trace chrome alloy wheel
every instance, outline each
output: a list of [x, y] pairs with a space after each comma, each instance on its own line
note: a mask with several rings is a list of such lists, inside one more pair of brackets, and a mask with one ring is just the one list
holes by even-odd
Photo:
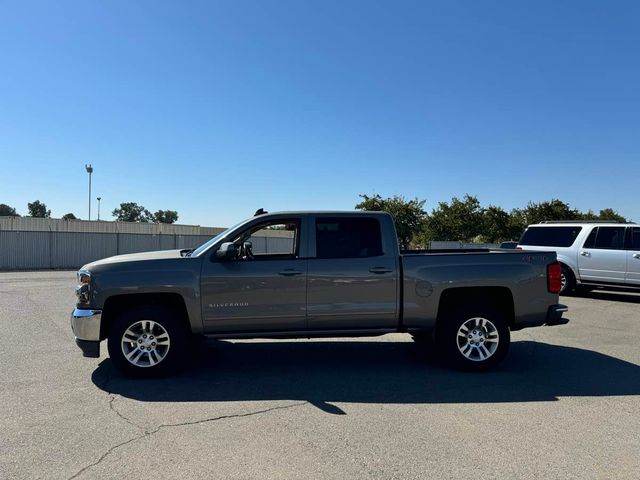
[[458, 330], [457, 339], [457, 345], [460, 353], [469, 360], [474, 361], [484, 361], [491, 357], [497, 350], [499, 342], [499, 335], [496, 326], [489, 320], [479, 317], [475, 317], [465, 321]]
[[133, 323], [124, 333], [121, 340], [122, 352], [127, 360], [136, 367], [153, 367], [162, 361], [166, 356], [170, 347], [170, 341], [168, 333], [161, 324], [151, 320], [143, 320]]

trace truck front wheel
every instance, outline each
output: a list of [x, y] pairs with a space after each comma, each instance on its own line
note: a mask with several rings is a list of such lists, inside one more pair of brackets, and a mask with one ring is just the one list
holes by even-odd
[[114, 321], [110, 329], [108, 340], [108, 349], [110, 357], [116, 368], [127, 375], [138, 377], [153, 377], [174, 372], [182, 363], [188, 341], [188, 333], [178, 313], [171, 309], [148, 305], [128, 310], [120, 314]]
[[438, 333], [437, 342], [447, 361], [454, 367], [471, 371], [485, 371], [495, 367], [503, 360], [508, 351], [510, 343], [510, 333], [507, 323], [499, 312], [489, 309], [481, 309], [474, 312], [468, 310], [455, 313], [445, 320], [444, 324]]

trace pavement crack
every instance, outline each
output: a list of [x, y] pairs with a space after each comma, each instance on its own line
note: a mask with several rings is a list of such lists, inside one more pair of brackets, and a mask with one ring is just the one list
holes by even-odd
[[145, 429], [139, 425], [138, 425], [123, 414], [115, 407], [115, 401], [119, 397], [115, 394], [110, 393], [109, 407], [111, 411], [112, 411], [119, 417], [132, 426], [138, 429], [143, 430]]
[[[221, 420], [254, 416], [280, 410], [295, 408], [301, 406], [305, 405], [309, 402], [304, 401], [250, 412], [212, 417], [199, 420], [167, 424], [162, 424], [151, 430], [146, 430], [141, 434], [113, 446], [108, 449], [94, 462], [82, 468], [67, 480], [72, 480], [78, 477], [90, 469], [98, 465], [119, 448], [141, 439], [149, 437], [163, 429], [209, 423]], [[139, 428], [141, 428], [133, 423], [128, 419], [117, 411], [113, 406], [114, 396], [110, 401], [110, 408], [119, 416], [129, 423]]]
[[106, 458], [114, 451], [119, 448], [135, 441], [146, 436], [148, 434], [144, 433], [126, 441], [122, 442], [111, 447], [105, 452], [94, 462], [84, 467], [77, 472], [68, 479], [69, 480], [75, 479], [91, 468], [99, 464]]
[[163, 428], [167, 428], [200, 424], [233, 418], [238, 418], [258, 415], [278, 410], [281, 410], [293, 408], [309, 403], [305, 401], [287, 405], [274, 407], [257, 411], [238, 414], [226, 415], [208, 418], [200, 420], [170, 424], [161, 424], [153, 430], [146, 433], [149, 435], [154, 434]]
[[108, 373], [105, 374], [104, 382], [100, 385], [100, 389], [106, 392], [109, 397], [109, 407], [116, 415], [129, 424], [139, 430], [144, 431], [144, 428], [131, 420], [117, 409], [115, 405], [115, 402], [120, 395], [112, 392], [108, 389], [108, 385], [114, 377]]

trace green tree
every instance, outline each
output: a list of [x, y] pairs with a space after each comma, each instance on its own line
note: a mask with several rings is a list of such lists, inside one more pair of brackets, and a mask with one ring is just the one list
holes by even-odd
[[433, 209], [426, 222], [426, 235], [429, 239], [438, 241], [451, 240], [456, 240], [468, 242], [483, 234], [485, 225], [484, 218], [484, 210], [475, 196], [465, 195], [462, 200], [456, 197], [453, 198], [450, 204], [446, 202], [439, 202], [438, 207]]
[[486, 242], [495, 243], [513, 239], [513, 227], [510, 214], [500, 207], [491, 205], [482, 211], [482, 221], [483, 231], [481, 235]]
[[0, 204], [0, 216], [20, 216], [16, 211], [16, 209], [8, 205], [4, 204]]
[[171, 224], [175, 223], [178, 219], [178, 212], [170, 210], [159, 210], [153, 214], [153, 218], [156, 223], [160, 223]]
[[627, 223], [627, 219], [616, 211], [610, 208], [606, 208], [599, 211], [598, 220], [606, 220], [617, 221], [623, 223]]
[[36, 199], [33, 203], [28, 203], [28, 207], [29, 215], [32, 217], [49, 218], [51, 215], [51, 210], [47, 210], [46, 204], [43, 203]]
[[77, 217], [72, 213], [67, 213], [61, 218], [64, 220], [77, 220]]
[[505, 240], [518, 240], [528, 225], [527, 225], [525, 217], [523, 211], [519, 209], [512, 209], [509, 215], [509, 238]]
[[426, 213], [423, 208], [426, 201], [415, 198], [411, 200], [407, 200], [401, 196], [395, 196], [387, 198], [383, 198], [377, 194], [371, 196], [364, 194], [359, 197], [363, 200], [355, 206], [356, 209], [368, 211], [381, 211], [388, 212], [393, 217], [401, 249], [406, 249], [410, 247], [412, 241], [421, 230], [426, 217]]
[[579, 220], [582, 218], [582, 214], [577, 210], [570, 207], [570, 205], [558, 199], [553, 199], [550, 201], [546, 201], [538, 203], [529, 202], [526, 208], [521, 211], [526, 225], [529, 225], [546, 221]]
[[153, 221], [153, 215], [144, 207], [134, 202], [126, 202], [120, 204], [120, 207], [113, 210], [112, 215], [117, 218], [115, 221], [148, 223]]

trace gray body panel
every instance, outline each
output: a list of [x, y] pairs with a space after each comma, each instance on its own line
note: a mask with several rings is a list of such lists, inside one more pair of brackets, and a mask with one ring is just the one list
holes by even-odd
[[411, 255], [404, 255], [402, 259], [404, 268], [403, 290], [404, 294], [403, 323], [407, 329], [418, 328], [432, 328], [435, 324], [442, 294], [450, 288], [481, 287], [501, 287], [509, 290], [513, 298], [514, 310], [514, 324], [542, 324], [547, 314], [549, 306], [558, 303], [558, 294], [548, 293], [546, 266], [557, 258], [553, 252], [535, 253], [509, 250], [458, 254], [454, 253]]
[[[435, 324], [441, 297], [447, 289], [463, 287], [501, 287], [508, 290], [514, 299], [514, 327], [544, 325], [549, 307], [558, 303], [558, 295], [547, 292], [546, 266], [557, 258], [553, 252], [485, 251], [458, 253], [430, 253], [400, 254], [393, 220], [388, 214], [379, 212], [285, 212], [258, 216], [244, 222], [212, 242], [196, 256], [182, 256], [178, 250], [118, 256], [91, 263], [82, 268], [92, 273], [90, 301], [77, 308], [102, 309], [108, 298], [118, 295], [174, 293], [184, 300], [192, 332], [224, 337], [279, 336], [318, 336], [331, 334], [368, 335], [379, 332], [431, 329]], [[382, 238], [382, 255], [362, 258], [316, 258], [315, 220], [323, 217], [374, 218], [379, 221]], [[301, 224], [296, 258], [224, 261], [214, 255], [220, 246], [264, 221], [297, 219]]]
[[113, 296], [122, 295], [175, 293], [182, 297], [188, 314], [191, 328], [194, 333], [199, 333], [203, 332], [200, 297], [200, 282], [201, 258], [182, 257], [179, 250], [170, 250], [117, 256], [90, 263], [82, 268], [92, 273], [91, 286], [90, 292], [91, 296], [89, 304], [95, 308], [103, 308], [107, 300]]
[[[295, 259], [293, 260], [273, 260], [250, 262], [220, 262], [204, 261], [202, 271], [202, 309], [205, 332], [220, 332], [278, 330], [302, 330], [306, 328], [306, 279], [307, 259]], [[280, 275], [282, 271], [298, 271], [302, 274], [290, 276]]]
[[343, 213], [312, 214], [308, 216], [309, 246], [309, 258], [307, 292], [308, 326], [309, 331], [325, 330], [370, 329], [397, 329], [399, 324], [400, 284], [400, 263], [398, 245], [393, 220], [389, 215], [369, 212], [359, 216], [378, 218], [382, 235], [382, 255], [373, 257], [326, 259], [316, 258], [315, 222], [317, 218], [327, 217], [336, 218], [354, 216]]

